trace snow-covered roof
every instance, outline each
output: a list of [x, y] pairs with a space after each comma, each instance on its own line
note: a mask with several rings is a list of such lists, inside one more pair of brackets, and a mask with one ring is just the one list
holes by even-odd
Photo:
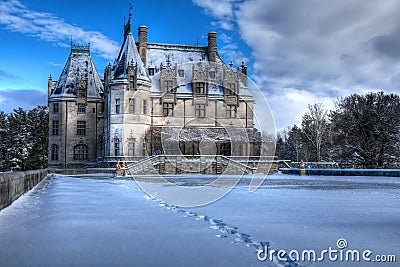
[[[179, 94], [193, 94], [192, 82], [194, 74], [193, 70], [200, 71], [198, 70], [203, 70], [206, 72], [210, 71], [214, 71], [216, 77], [207, 77], [208, 83], [208, 93], [211, 95], [224, 95], [223, 82], [226, 77], [224, 77], [224, 68], [227, 72], [231, 68], [227, 66], [221, 61], [216, 64], [208, 61], [179, 62], [170, 60], [176, 64], [170, 66], [176, 71], [177, 91], [175, 91]], [[152, 82], [151, 92], [161, 92], [161, 83], [160, 85], [161, 72], [159, 71], [154, 74], [151, 78], [151, 84]], [[242, 80], [239, 80], [240, 91], [239, 92], [240, 95], [251, 95], [248, 91], [247, 87], [245, 87]], [[182, 56], [182, 53], [176, 53], [174, 59], [180, 58], [177, 56]], [[179, 71], [183, 71], [183, 76], [179, 76]], [[241, 71], [234, 70], [230, 70], [234, 72], [239, 73]], [[241, 78], [246, 77], [247, 76], [240, 76]]]
[[51, 97], [74, 97], [78, 94], [76, 92], [77, 90], [78, 82], [82, 80], [87, 81], [87, 97], [100, 98], [104, 90], [101, 80], [93, 62], [90, 55], [89, 50], [77, 49], [77, 45], [71, 48], [71, 52], [67, 62], [55, 86]]
[[202, 61], [208, 61], [207, 47], [196, 46], [180, 45], [169, 44], [147, 43], [147, 61], [148, 67], [155, 67], [159, 68], [162, 63], [165, 67], [167, 64], [168, 59], [171, 65], [180, 64], [191, 62]]
[[120, 51], [113, 70], [113, 75], [112, 75], [114, 79], [123, 78], [127, 77], [127, 68], [129, 64], [137, 65], [138, 70], [137, 74], [137, 78], [146, 81], [150, 81], [149, 76], [148, 76], [143, 63], [139, 54], [138, 50], [131, 32], [129, 32], [126, 36], [123, 44]]

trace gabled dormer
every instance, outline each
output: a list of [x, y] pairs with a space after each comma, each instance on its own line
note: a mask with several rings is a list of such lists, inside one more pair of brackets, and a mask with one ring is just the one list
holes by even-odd
[[193, 74], [192, 83], [193, 92], [194, 96], [206, 96], [208, 93], [208, 84], [207, 82], [208, 78], [208, 74], [207, 67], [204, 67], [202, 62], [200, 61], [199, 63], [195, 64], [193, 64], [192, 71]]
[[164, 103], [175, 103], [176, 101], [177, 83], [177, 67], [175, 66], [171, 66], [169, 59], [167, 59], [167, 66], [161, 68], [160, 77], [160, 85], [162, 96], [161, 102]]
[[229, 65], [229, 67], [225, 66], [224, 69], [224, 75], [223, 86], [224, 90], [225, 102], [228, 105], [233, 105], [238, 106], [239, 104], [239, 98], [240, 82], [239, 84], [240, 78], [240, 72], [239, 70], [235, 70], [231, 67], [234, 67], [232, 61]]

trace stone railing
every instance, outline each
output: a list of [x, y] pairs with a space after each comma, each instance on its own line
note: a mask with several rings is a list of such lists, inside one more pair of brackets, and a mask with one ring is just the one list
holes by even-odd
[[49, 174], [47, 169], [42, 170], [24, 171], [18, 172], [14, 172], [0, 173], [0, 210], [10, 205], [18, 198], [23, 194], [31, 189], [35, 186], [41, 181]]

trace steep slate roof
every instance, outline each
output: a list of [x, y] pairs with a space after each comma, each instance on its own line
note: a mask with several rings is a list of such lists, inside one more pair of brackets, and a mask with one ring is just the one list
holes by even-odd
[[126, 34], [124, 41], [113, 69], [113, 75], [112, 75], [114, 79], [122, 78], [126, 78], [126, 71], [129, 63], [134, 65], [137, 64], [138, 67], [137, 78], [146, 81], [151, 81], [146, 71], [143, 63], [140, 56], [135, 42], [131, 32]]
[[100, 98], [102, 93], [104, 89], [101, 80], [90, 55], [89, 48], [88, 46], [80, 46], [72, 45], [70, 55], [58, 80], [55, 86], [51, 97], [76, 97], [77, 83], [80, 80], [87, 80], [87, 98]]
[[[147, 59], [148, 67], [154, 68], [157, 70], [155, 74], [151, 79], [152, 83], [151, 92], [161, 92], [160, 85], [160, 74], [159, 70], [161, 63], [166, 68], [168, 61], [172, 68], [176, 66], [178, 70], [184, 70], [184, 77], [180, 77], [177, 74], [177, 93], [192, 94], [193, 92], [192, 83], [191, 85], [193, 75], [192, 70], [194, 63], [196, 70], [201, 64], [204, 68], [209, 67], [208, 51], [208, 47], [169, 44], [151, 43], [147, 43]], [[218, 56], [216, 61], [218, 68], [215, 79], [210, 80], [209, 94], [220, 95], [224, 95], [222, 83], [223, 83], [223, 73], [222, 66], [226, 66], [222, 59]], [[248, 91], [244, 86], [242, 82], [240, 82], [240, 95], [250, 95]]]

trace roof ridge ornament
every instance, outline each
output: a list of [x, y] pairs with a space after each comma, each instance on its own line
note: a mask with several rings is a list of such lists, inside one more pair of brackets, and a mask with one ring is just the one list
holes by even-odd
[[130, 32], [131, 34], [131, 21], [132, 15], [131, 11], [133, 8], [132, 9], [132, 5], [130, 2], [129, 7], [128, 21], [125, 25], [125, 16], [124, 19], [124, 38], [125, 40], [127, 36]]

